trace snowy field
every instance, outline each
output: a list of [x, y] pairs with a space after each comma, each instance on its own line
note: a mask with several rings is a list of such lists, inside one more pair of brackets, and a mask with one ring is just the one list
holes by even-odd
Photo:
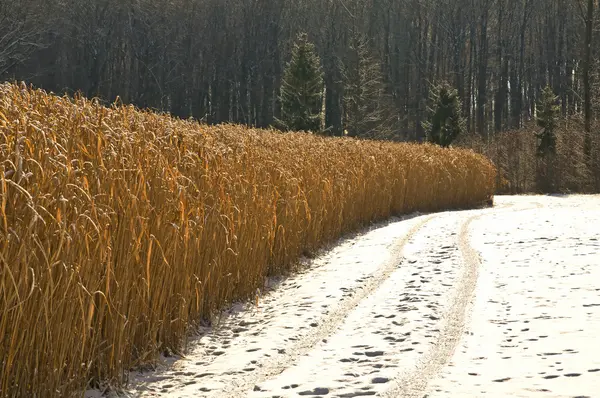
[[[270, 291], [261, 298], [258, 305], [238, 305], [223, 314], [218, 327], [204, 330], [191, 342], [187, 357], [167, 360], [154, 372], [132, 373], [129, 389], [118, 395], [132, 397], [268, 397], [324, 396], [335, 397], [384, 396], [389, 397], [600, 397], [600, 255], [600, 196], [545, 197], [527, 196], [522, 197], [497, 197], [495, 208], [414, 216], [380, 225], [343, 241], [311, 262], [304, 272], [272, 285]], [[88, 391], [87, 398], [100, 395], [99, 391]]]

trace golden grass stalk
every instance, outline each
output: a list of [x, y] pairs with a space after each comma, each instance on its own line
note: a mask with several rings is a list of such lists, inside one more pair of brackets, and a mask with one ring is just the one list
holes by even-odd
[[84, 98], [59, 97], [21, 86], [2, 84], [0, 94], [0, 396], [71, 396], [98, 382], [122, 383], [128, 369], [155, 360], [160, 351], [182, 349], [188, 328], [234, 300], [254, 298], [266, 275], [288, 271], [299, 256], [370, 222], [405, 213], [477, 206], [493, 197], [495, 170], [487, 159], [469, 150], [443, 149], [436, 146], [362, 141], [344, 138], [324, 138], [308, 134], [265, 131], [232, 125], [209, 127], [124, 106], [105, 107]]

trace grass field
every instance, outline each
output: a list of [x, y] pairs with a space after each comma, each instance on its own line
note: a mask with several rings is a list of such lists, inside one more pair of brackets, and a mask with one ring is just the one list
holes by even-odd
[[153, 361], [160, 352], [181, 350], [188, 328], [230, 302], [252, 297], [267, 275], [287, 272], [300, 256], [370, 222], [405, 213], [479, 206], [492, 198], [495, 186], [495, 169], [487, 159], [471, 151], [422, 145], [361, 141], [344, 138], [325, 138], [303, 133], [282, 133], [229, 125], [211, 127], [122, 106], [108, 108], [83, 98], [59, 97], [21, 86], [5, 84], [0, 85], [0, 369], [0, 396], [69, 396], [99, 381], [119, 384], [130, 368]]

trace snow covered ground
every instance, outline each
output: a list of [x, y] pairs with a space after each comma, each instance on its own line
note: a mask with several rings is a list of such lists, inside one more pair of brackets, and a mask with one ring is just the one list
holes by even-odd
[[573, 197], [543, 200], [544, 207], [536, 211], [522, 212], [517, 218], [498, 213], [473, 222], [471, 237], [472, 247], [483, 254], [476, 294], [469, 312], [471, 320], [451, 362], [429, 387], [430, 397], [468, 396], [529, 397], [599, 397], [600, 391], [600, 198]]
[[166, 363], [155, 372], [132, 373], [130, 388], [123, 395], [131, 397], [278, 397], [311, 396], [352, 397], [363, 396], [418, 397], [534, 396], [555, 397], [600, 396], [600, 344], [596, 338], [600, 329], [600, 197], [524, 197], [496, 197], [496, 208], [415, 216], [381, 225], [346, 240], [313, 261], [305, 272], [283, 281], [261, 299], [258, 307], [238, 305], [223, 316], [218, 328], [206, 331], [192, 343], [187, 357]]

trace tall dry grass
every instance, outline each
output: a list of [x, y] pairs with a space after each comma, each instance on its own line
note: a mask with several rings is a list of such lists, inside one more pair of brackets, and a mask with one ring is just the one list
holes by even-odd
[[447, 150], [432, 146], [322, 138], [300, 133], [283, 134], [229, 125], [209, 127], [127, 107], [106, 108], [83, 98], [58, 97], [21, 86], [0, 84], [0, 370], [0, 396], [68, 397], [99, 381], [119, 384], [130, 368], [153, 361], [159, 352], [181, 350], [188, 328], [231, 301], [251, 297], [267, 275], [288, 270], [302, 253], [311, 251], [342, 234], [394, 214], [478, 206], [493, 196], [495, 168], [482, 156], [466, 150]]

